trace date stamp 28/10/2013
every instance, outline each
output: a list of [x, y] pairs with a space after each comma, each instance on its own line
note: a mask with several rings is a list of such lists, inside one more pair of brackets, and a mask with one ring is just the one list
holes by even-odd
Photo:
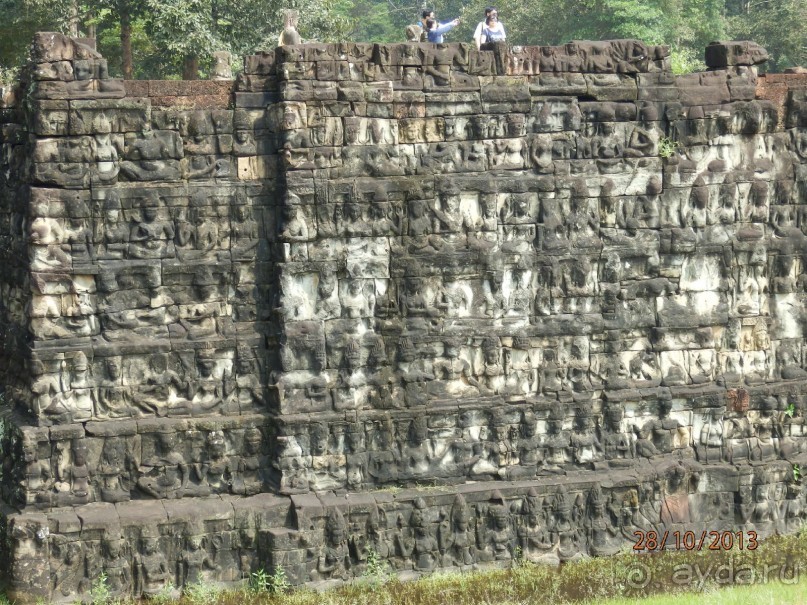
[[735, 548], [742, 550], [755, 550], [758, 546], [758, 534], [754, 531], [714, 531], [704, 530], [700, 532], [690, 531], [670, 531], [658, 532], [654, 530], [647, 531], [635, 531], [633, 534], [636, 539], [633, 546], [634, 551], [684, 550], [689, 551], [714, 550], [731, 550]]

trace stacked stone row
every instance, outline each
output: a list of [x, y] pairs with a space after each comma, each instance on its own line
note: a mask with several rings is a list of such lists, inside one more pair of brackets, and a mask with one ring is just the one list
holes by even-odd
[[104, 504], [13, 516], [8, 529], [14, 557], [8, 569], [13, 595], [30, 600], [41, 598], [63, 603], [91, 593], [92, 581], [103, 573], [112, 596], [167, 594], [177, 587], [213, 582], [233, 584], [245, 581], [257, 570], [282, 568], [290, 583], [326, 586], [368, 574], [373, 557], [380, 557], [401, 577], [412, 578], [439, 568], [465, 570], [507, 565], [515, 558], [551, 565], [588, 556], [613, 555], [668, 532], [669, 546], [697, 543], [705, 529], [704, 543], [718, 545], [727, 533], [745, 549], [774, 534], [798, 532], [805, 522], [802, 490], [788, 479], [792, 469], [784, 462], [753, 472], [726, 465], [667, 460], [662, 463], [637, 465], [629, 471], [614, 471], [601, 483], [582, 473], [530, 482], [480, 482], [459, 492], [452, 488], [340, 495], [328, 493], [281, 497], [265, 494], [236, 499], [216, 498]]
[[3, 426], [2, 449], [8, 460], [1, 481], [4, 500], [14, 506], [44, 508], [144, 498], [190, 497], [213, 493], [256, 493], [265, 490], [266, 431], [264, 387], [268, 362], [266, 339], [273, 312], [270, 249], [276, 221], [273, 201], [276, 164], [273, 113], [248, 102], [203, 109], [161, 105], [153, 96], [127, 95], [122, 81], [107, 78], [105, 61], [87, 42], [53, 34], [37, 35], [27, 76], [27, 139], [8, 129], [8, 145], [25, 143], [26, 163], [9, 167], [18, 190], [7, 218], [12, 249], [3, 282], [8, 335], [6, 350], [6, 403], [15, 413]]
[[679, 453], [731, 460], [773, 459], [800, 452], [803, 363], [799, 275], [802, 242], [795, 133], [779, 130], [782, 108], [755, 98], [756, 68], [765, 51], [746, 43], [711, 49], [711, 70], [676, 78], [665, 67], [666, 50], [630, 42], [478, 53], [462, 45], [310, 46], [280, 49], [275, 71], [279, 89], [286, 195], [279, 231], [283, 257], [279, 259], [281, 374], [271, 389], [281, 425], [277, 448], [282, 491], [357, 488], [431, 478], [452, 483], [482, 476], [508, 478], [628, 464], [627, 459]]

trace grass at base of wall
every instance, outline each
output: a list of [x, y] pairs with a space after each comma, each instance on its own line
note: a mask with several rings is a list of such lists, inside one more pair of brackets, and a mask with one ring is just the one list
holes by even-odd
[[[462, 572], [437, 572], [412, 581], [399, 581], [380, 559], [366, 571], [363, 578], [321, 592], [306, 588], [288, 590], [283, 570], [254, 573], [251, 588], [223, 590], [211, 584], [197, 583], [187, 588], [180, 598], [171, 589], [151, 601], [157, 605], [330, 605], [532, 605], [568, 603], [607, 605], [699, 605], [704, 602], [720, 604], [761, 603], [807, 603], [807, 532], [796, 535], [770, 538], [753, 551], [734, 549], [727, 551], [672, 551], [650, 554], [624, 552], [610, 557], [588, 558], [553, 566], [516, 560], [505, 569], [479, 569]], [[91, 593], [84, 598], [94, 605], [117, 603], [96, 579]], [[0, 599], [0, 605], [10, 605], [7, 600]]]

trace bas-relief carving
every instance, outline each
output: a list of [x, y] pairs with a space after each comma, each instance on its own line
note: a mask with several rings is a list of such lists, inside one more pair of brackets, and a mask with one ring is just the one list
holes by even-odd
[[[795, 129], [780, 133], [774, 106], [736, 91], [757, 84], [753, 65], [724, 66], [735, 92], [707, 104], [698, 100], [725, 80], [669, 76], [666, 49], [625, 41], [488, 52], [448, 44], [426, 51], [414, 45], [304, 45], [257, 58], [266, 91], [282, 100], [243, 108], [236, 88], [234, 110], [163, 109], [108, 97], [120, 91], [93, 50], [53, 34], [38, 41], [39, 76], [50, 78], [37, 94], [62, 95], [36, 103], [31, 175], [35, 186], [26, 210], [3, 205], [3, 217], [17, 249], [31, 281], [4, 275], [2, 317], [34, 344], [18, 406], [42, 429], [21, 425], [15, 475], [3, 474], [4, 498], [30, 509], [160, 501], [167, 507], [211, 495], [303, 494], [333, 490], [357, 492], [399, 484], [528, 481], [532, 486], [502, 495], [486, 484], [480, 491], [340, 508], [328, 503], [307, 522], [304, 504], [280, 530], [219, 515], [150, 532], [109, 526], [100, 540], [54, 539], [47, 547], [48, 595], [63, 598], [88, 591], [91, 577], [105, 570], [114, 594], [159, 594], [167, 585], [236, 580], [268, 561], [280, 561], [295, 582], [340, 580], [362, 574], [371, 548], [400, 571], [505, 562], [518, 551], [531, 560], [553, 562], [617, 553], [636, 529], [685, 528], [705, 519], [769, 531], [795, 531], [803, 522], [803, 488], [776, 465], [803, 455], [802, 255], [804, 223], [797, 183], [805, 145]], [[648, 459], [656, 473], [616, 489], [610, 478], [637, 468]], [[48, 540], [20, 529], [14, 546], [27, 558]], [[801, 97], [793, 93], [782, 122], [800, 125]], [[709, 472], [727, 465], [740, 469], [736, 489]], [[680, 143], [672, 158], [658, 157], [663, 136]], [[634, 99], [672, 94], [682, 103]], [[62, 101], [93, 93], [104, 101]], [[2, 139], [10, 157], [23, 148]]]

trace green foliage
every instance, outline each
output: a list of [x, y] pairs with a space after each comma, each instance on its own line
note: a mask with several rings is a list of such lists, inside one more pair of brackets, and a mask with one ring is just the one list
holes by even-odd
[[795, 412], [795, 404], [793, 403], [789, 403], [784, 413], [789, 417], [791, 418], [794, 416]]
[[799, 464], [793, 464], [792, 469], [793, 480], [796, 482], [799, 482], [802, 476], [802, 472]]
[[370, 549], [367, 551], [366, 566], [362, 577], [367, 581], [374, 590], [387, 582], [391, 576], [391, 572], [387, 561], [382, 558], [377, 551]]
[[660, 157], [664, 158], [668, 158], [674, 155], [679, 145], [678, 141], [675, 141], [668, 137], [660, 137], [658, 144], [658, 152]]
[[248, 582], [248, 591], [255, 594], [266, 592], [269, 580], [269, 574], [264, 569], [260, 569], [250, 574]]
[[[130, 25], [132, 61], [136, 78], [179, 78], [185, 57], [198, 57], [203, 72], [212, 51], [229, 50], [235, 56], [275, 47], [282, 26], [281, 9], [296, 8], [300, 14], [299, 30], [304, 39], [325, 42], [343, 41], [388, 42], [404, 41], [404, 27], [417, 21], [423, 8], [434, 8], [440, 21], [460, 16], [461, 24], [446, 36], [448, 41], [469, 41], [490, 0], [436, 0], [425, 3], [403, 2], [396, 0], [0, 0], [0, 82], [10, 80], [14, 73], [7, 71], [26, 60], [32, 34], [36, 31], [57, 31], [96, 35], [100, 51], [108, 60], [112, 76], [122, 74], [121, 34], [124, 22]], [[511, 44], [562, 44], [571, 40], [633, 38], [672, 46], [672, 70], [678, 74], [701, 70], [704, 46], [714, 39], [752, 39], [771, 52], [770, 71], [807, 62], [807, 0], [752, 1], [748, 0], [504, 0], [496, 3]]]
[[150, 599], [151, 602], [157, 605], [167, 605], [175, 600], [175, 588], [172, 582], [169, 581], [163, 586], [157, 594], [153, 595]]
[[291, 586], [285, 571], [282, 566], [277, 565], [273, 573], [269, 574], [263, 568], [251, 574], [249, 580], [249, 591], [254, 594], [266, 593], [273, 594], [280, 594], [288, 592]]
[[221, 588], [212, 584], [204, 582], [201, 578], [196, 582], [186, 585], [183, 589], [183, 597], [192, 605], [207, 605], [215, 602], [217, 598], [222, 592]]
[[679, 75], [700, 71], [704, 71], [706, 68], [704, 61], [700, 59], [697, 53], [693, 48], [685, 47], [673, 48], [671, 52], [671, 69], [674, 74]]
[[102, 572], [92, 583], [90, 591], [90, 598], [92, 605], [105, 605], [111, 601], [111, 595], [108, 583], [108, 578], [105, 572]]
[[734, 39], [750, 39], [756, 41], [768, 50], [771, 56], [767, 69], [780, 72], [784, 68], [796, 65], [807, 65], [807, 46], [803, 43], [807, 36], [807, 0], [777, 0], [770, 2], [726, 1], [730, 8], [728, 22]]

